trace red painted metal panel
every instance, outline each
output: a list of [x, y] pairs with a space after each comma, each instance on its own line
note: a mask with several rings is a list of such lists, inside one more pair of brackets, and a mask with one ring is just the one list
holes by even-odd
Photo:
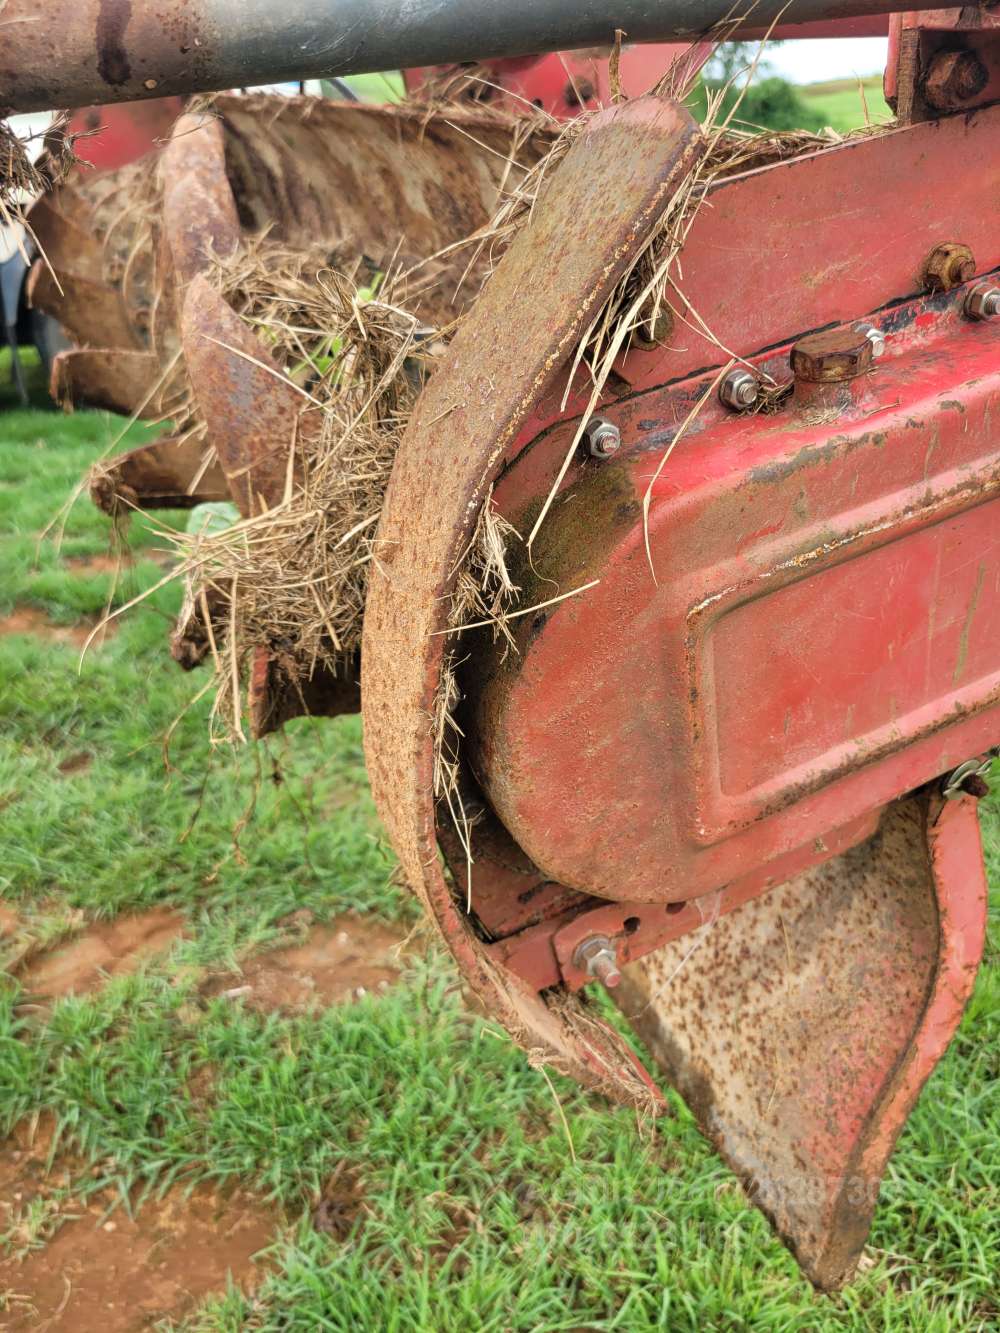
[[[892, 311], [890, 351], [866, 381], [861, 404], [844, 416], [787, 407], [776, 415], [744, 418], [707, 406], [698, 432], [681, 441], [655, 486], [648, 530], [656, 583], [646, 556], [640, 503], [660, 456], [695, 388], [691, 383], [622, 401], [612, 413], [626, 446], [612, 463], [579, 462], [539, 535], [531, 564], [517, 573], [537, 601], [599, 578], [591, 591], [518, 623], [519, 655], [483, 671], [468, 687], [477, 697], [475, 770], [506, 827], [546, 876], [575, 888], [616, 900], [682, 900], [720, 887], [942, 773], [1000, 738], [1000, 561], [993, 537], [1000, 502], [1000, 455], [991, 422], [1000, 388], [1000, 328], [961, 318], [962, 290]], [[522, 530], [568, 446], [571, 425], [547, 434], [512, 467], [495, 492], [498, 505]]]
[[[670, 345], [653, 351], [631, 350], [617, 368], [634, 392], [679, 379], [726, 359], [725, 347], [744, 357], [829, 324], [856, 319], [920, 292], [923, 263], [935, 246], [948, 239], [970, 245], [980, 274], [1000, 266], [1000, 233], [995, 210], [983, 206], [983, 199], [1000, 198], [1000, 106], [861, 139], [716, 183], [694, 221], [685, 246], [682, 265], [684, 298], [712, 331], [722, 348], [680, 316]], [[519, 437], [525, 445], [558, 419], [566, 384], [562, 380], [541, 401]], [[569, 413], [583, 410], [583, 397], [571, 399]], [[956, 163], [975, 163], [975, 170], [956, 170]]]
[[142, 102], [91, 107], [75, 112], [70, 121], [70, 132], [82, 135], [75, 143], [75, 151], [80, 160], [101, 171], [112, 170], [132, 162], [168, 140], [173, 123], [182, 112], [185, 98], [170, 97]]

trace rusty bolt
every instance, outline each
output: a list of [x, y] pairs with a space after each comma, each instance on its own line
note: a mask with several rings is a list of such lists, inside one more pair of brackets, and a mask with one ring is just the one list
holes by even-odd
[[849, 380], [865, 373], [871, 368], [874, 352], [873, 342], [866, 333], [855, 328], [829, 330], [804, 337], [793, 346], [790, 357], [791, 368], [796, 379], [812, 383], [835, 383]]
[[564, 97], [567, 106], [580, 108], [595, 97], [595, 89], [591, 80], [584, 78], [576, 82], [570, 81], [565, 88]]
[[989, 283], [979, 283], [969, 290], [964, 305], [964, 312], [968, 318], [978, 320], [984, 320], [1000, 315], [1000, 288]]
[[674, 314], [668, 306], [662, 304], [650, 323], [650, 319], [643, 319], [640, 315], [640, 322], [632, 333], [632, 344], [644, 350], [652, 350], [666, 343], [674, 332]]
[[986, 86], [989, 76], [985, 66], [972, 51], [941, 51], [933, 56], [923, 81], [922, 90], [925, 101], [935, 109], [945, 111], [961, 107], [979, 94]]
[[579, 945], [574, 954], [573, 959], [574, 966], [588, 973], [588, 975], [600, 981], [608, 988], [614, 988], [619, 984], [621, 977], [615, 944], [606, 936], [596, 935], [588, 938]]
[[933, 250], [925, 263], [923, 271], [923, 284], [926, 290], [933, 292], [945, 292], [971, 279], [975, 272], [975, 260], [969, 247], [960, 243], [944, 243]]
[[872, 344], [872, 356], [877, 359], [884, 353], [886, 342], [883, 332], [872, 324], [862, 321], [854, 325], [855, 331], [864, 334]]
[[760, 387], [756, 377], [745, 369], [733, 369], [725, 375], [719, 386], [719, 397], [723, 405], [734, 411], [745, 411], [754, 405], [759, 397]]
[[599, 459], [607, 459], [617, 452], [621, 444], [621, 438], [619, 428], [606, 419], [595, 417], [588, 424], [584, 433], [584, 440], [587, 451], [592, 457]]
[[990, 794], [990, 788], [984, 777], [977, 773], [972, 773], [961, 782], [961, 789], [967, 794], [981, 800]]

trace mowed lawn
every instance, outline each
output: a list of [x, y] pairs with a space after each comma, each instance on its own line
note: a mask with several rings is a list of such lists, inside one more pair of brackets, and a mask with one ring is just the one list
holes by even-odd
[[[674, 1330], [991, 1329], [1000, 1325], [1000, 973], [996, 925], [965, 1025], [921, 1100], [893, 1159], [861, 1277], [840, 1296], [817, 1296], [697, 1132], [683, 1105], [652, 1126], [554, 1076], [551, 1086], [497, 1030], [467, 1007], [450, 963], [416, 929], [388, 985], [359, 987], [324, 1008], [292, 1003], [278, 991], [261, 1000], [254, 979], [267, 958], [339, 923], [405, 937], [419, 920], [393, 876], [365, 783], [359, 720], [299, 721], [276, 740], [238, 755], [208, 746], [208, 699], [188, 707], [202, 683], [171, 663], [166, 639], [180, 591], [161, 589], [81, 662], [70, 632], [93, 623], [111, 594], [108, 523], [82, 498], [69, 515], [61, 548], [38, 537], [124, 423], [104, 414], [13, 410], [8, 392], [0, 422], [0, 871], [9, 976], [0, 989], [0, 1115], [11, 1155], [42, 1134], [53, 1186], [44, 1196], [0, 1199], [0, 1327], [31, 1327], [30, 1302], [79, 1333], [127, 1326], [78, 1312], [88, 1273], [58, 1259], [85, 1250], [95, 1267], [113, 1264], [117, 1244], [171, 1199], [176, 1220], [209, 1189], [221, 1209], [235, 1194], [256, 1218], [264, 1251], [248, 1292], [220, 1277], [154, 1312], [161, 1328], [200, 1330]], [[163, 943], [117, 975], [91, 977], [83, 994], [45, 995], [46, 959], [139, 914], [172, 924]], [[134, 560], [113, 597], [119, 604], [163, 577], [162, 538], [133, 523]], [[1000, 804], [985, 803], [984, 826], [995, 881], [1000, 886]], [[186, 1257], [193, 1269], [212, 1242], [210, 1228]], [[166, 767], [162, 738], [183, 712], [173, 731]]]

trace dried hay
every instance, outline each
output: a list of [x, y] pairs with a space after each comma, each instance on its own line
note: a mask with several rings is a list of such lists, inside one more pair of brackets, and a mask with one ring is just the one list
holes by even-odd
[[[6, 223], [12, 219], [11, 208], [16, 214], [22, 202], [32, 199], [61, 180], [77, 160], [73, 147], [77, 136], [67, 133], [68, 115], [62, 112], [45, 131], [21, 139], [4, 119], [0, 119], [0, 219]], [[44, 150], [34, 163], [31, 159], [26, 147], [40, 138], [44, 141]]]
[[[398, 442], [428, 367], [448, 330], [429, 330], [407, 308], [414, 298], [405, 276], [393, 268], [382, 274], [369, 261], [320, 252], [303, 253], [269, 242], [266, 237], [253, 241], [230, 259], [214, 261], [214, 278], [228, 301], [256, 333], [303, 399], [284, 497], [265, 512], [210, 533], [162, 533], [176, 544], [188, 592], [185, 615], [206, 632], [215, 658], [217, 685], [214, 715], [226, 736], [241, 736], [242, 686], [253, 653], [262, 646], [275, 654], [292, 683], [310, 678], [319, 666], [338, 676], [355, 669], [375, 531]], [[211, 616], [210, 607], [227, 606], [225, 617]]]
[[[20, 138], [6, 121], [0, 117], [0, 226], [20, 224], [33, 239], [31, 229], [25, 218], [25, 212], [37, 197], [60, 182], [77, 161], [74, 146], [77, 136], [68, 133], [69, 114], [61, 113], [44, 132]], [[43, 140], [43, 150], [36, 161], [32, 161], [27, 147], [39, 139]]]

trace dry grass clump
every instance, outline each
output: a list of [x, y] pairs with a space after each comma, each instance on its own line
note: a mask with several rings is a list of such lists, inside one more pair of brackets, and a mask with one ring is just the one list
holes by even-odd
[[218, 686], [215, 711], [230, 735], [241, 735], [241, 684], [256, 648], [267, 648], [292, 683], [310, 678], [319, 666], [340, 676], [355, 669], [375, 530], [400, 436], [443, 331], [426, 329], [407, 308], [406, 282], [396, 272], [380, 273], [363, 258], [348, 262], [333, 253], [293, 251], [262, 238], [215, 265], [215, 277], [223, 294], [249, 325], [302, 398], [302, 413], [288, 426], [292, 449], [284, 494], [264, 512], [216, 532], [174, 534], [188, 586], [186, 617], [200, 621], [214, 652]]
[[[22, 221], [23, 208], [39, 195], [59, 182], [77, 160], [73, 147], [76, 137], [68, 133], [68, 113], [61, 113], [45, 131], [21, 139], [4, 119], [0, 119], [0, 222], [8, 224], [15, 220]], [[27, 147], [40, 138], [44, 141], [44, 150], [33, 163]]]
[[473, 536], [458, 569], [449, 607], [448, 630], [454, 645], [445, 653], [433, 714], [434, 760], [433, 790], [436, 800], [446, 808], [466, 856], [471, 911], [472, 824], [460, 795], [462, 733], [456, 715], [462, 697], [457, 678], [461, 652], [456, 639], [460, 630], [473, 623], [490, 625], [494, 639], [505, 638], [508, 649], [514, 649], [514, 639], [508, 624], [508, 614], [516, 603], [519, 590], [510, 577], [506, 556], [512, 539], [521, 539], [517, 531], [493, 506], [491, 489], [479, 514]]

